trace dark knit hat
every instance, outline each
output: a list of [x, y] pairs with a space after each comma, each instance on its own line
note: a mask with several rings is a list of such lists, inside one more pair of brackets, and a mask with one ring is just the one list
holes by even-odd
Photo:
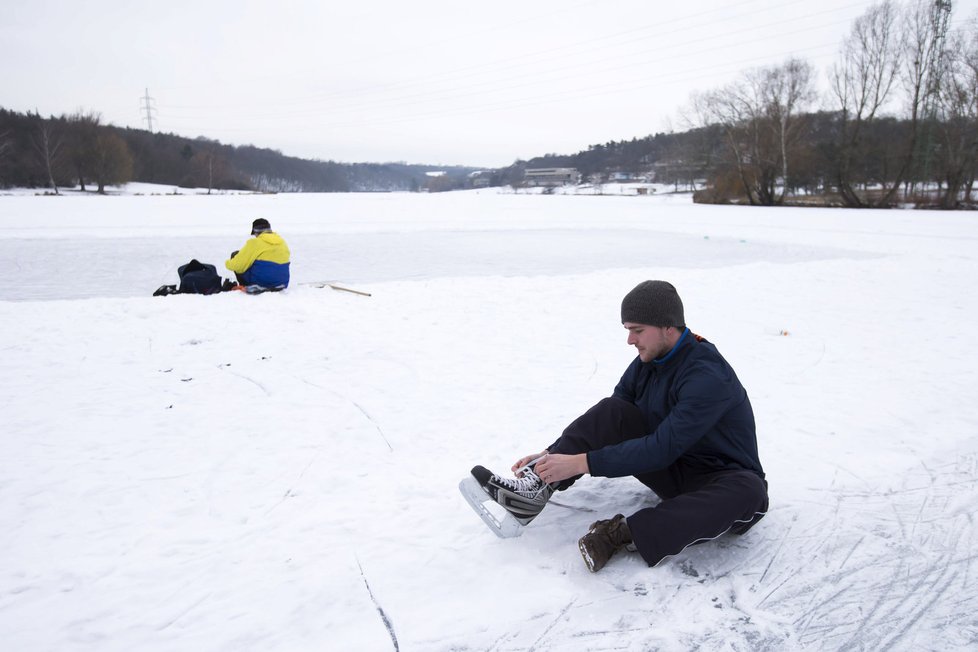
[[682, 302], [674, 286], [666, 281], [656, 280], [647, 280], [639, 284], [624, 297], [621, 306], [621, 315], [622, 323], [629, 322], [659, 327], [673, 326], [679, 328], [685, 328], [684, 310]]
[[271, 231], [270, 223], [265, 218], [259, 218], [253, 221], [251, 235], [257, 235], [260, 233], [267, 232]]

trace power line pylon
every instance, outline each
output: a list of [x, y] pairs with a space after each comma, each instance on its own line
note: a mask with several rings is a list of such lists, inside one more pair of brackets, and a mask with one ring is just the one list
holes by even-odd
[[156, 112], [156, 108], [152, 104], [153, 98], [149, 96], [148, 88], [146, 88], [144, 96], [140, 98], [141, 102], [141, 106], [140, 107], [145, 113], [144, 119], [146, 119], [148, 131], [153, 132], [153, 113]]

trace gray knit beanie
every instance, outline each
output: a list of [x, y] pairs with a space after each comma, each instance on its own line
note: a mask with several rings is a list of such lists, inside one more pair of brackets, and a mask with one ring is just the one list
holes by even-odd
[[682, 302], [674, 286], [666, 281], [656, 280], [647, 280], [639, 284], [624, 297], [621, 306], [621, 315], [622, 323], [629, 322], [660, 327], [673, 326], [679, 328], [685, 328], [684, 310]]

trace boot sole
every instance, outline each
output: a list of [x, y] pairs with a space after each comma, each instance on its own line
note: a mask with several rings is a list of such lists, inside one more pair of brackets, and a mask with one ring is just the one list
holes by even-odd
[[595, 573], [600, 568], [595, 568], [595, 562], [590, 555], [584, 543], [584, 538], [582, 537], [578, 542], [578, 546], [581, 553], [583, 559], [590, 572]]

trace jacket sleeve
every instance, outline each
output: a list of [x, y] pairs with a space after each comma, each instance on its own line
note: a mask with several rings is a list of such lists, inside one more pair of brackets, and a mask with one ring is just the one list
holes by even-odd
[[260, 243], [257, 238], [251, 238], [246, 242], [235, 256], [225, 262], [225, 267], [234, 273], [241, 274], [247, 271], [252, 265], [261, 251]]
[[678, 382], [676, 388], [678, 400], [654, 432], [640, 438], [629, 440], [588, 453], [589, 472], [592, 476], [619, 477], [658, 470], [668, 466], [710, 432], [722, 417], [738, 399], [731, 390], [737, 385], [722, 377], [725, 370], [703, 364], [697, 364], [690, 368]]

